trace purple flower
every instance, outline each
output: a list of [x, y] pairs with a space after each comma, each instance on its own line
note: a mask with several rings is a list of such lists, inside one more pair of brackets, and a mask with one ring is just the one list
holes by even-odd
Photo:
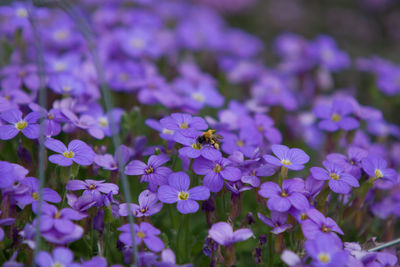
[[160, 132], [160, 137], [165, 140], [174, 140], [174, 131], [168, 129], [162, 126], [160, 122], [156, 120], [152, 119], [147, 119], [145, 122], [147, 126], [148, 126], [151, 128]]
[[61, 73], [59, 74], [55, 74], [50, 76], [49, 83], [49, 87], [56, 93], [60, 94], [64, 94], [76, 96], [80, 96], [81, 95], [85, 92], [86, 88], [84, 83], [78, 78], [75, 75], [67, 73]]
[[[27, 205], [32, 204], [33, 211], [36, 211], [37, 205], [39, 198], [39, 182], [37, 178], [31, 177], [26, 177], [21, 181], [21, 185], [25, 186], [29, 189], [22, 194], [15, 194], [14, 196], [17, 202], [18, 207], [22, 209]], [[57, 192], [52, 189], [48, 188], [42, 188], [42, 200], [47, 202], [58, 203], [61, 201], [61, 198]]]
[[361, 178], [361, 160], [367, 156], [369, 152], [361, 148], [353, 146], [351, 146], [348, 150], [348, 156], [343, 155], [338, 153], [332, 153], [328, 155], [327, 156], [327, 160], [342, 166], [345, 168], [345, 171], [353, 176], [358, 179]]
[[10, 124], [8, 125], [0, 125], [0, 139], [4, 140], [8, 140], [14, 138], [20, 131], [25, 136], [30, 139], [37, 139], [39, 136], [39, 130], [40, 132], [39, 126], [37, 123], [41, 116], [41, 112], [32, 112], [25, 116], [25, 118], [22, 117], [22, 112], [16, 108], [11, 110], [5, 111], [1, 113], [0, 118]]
[[95, 154], [91, 147], [87, 145], [87, 144], [80, 140], [73, 140], [69, 143], [68, 148], [60, 141], [55, 139], [49, 138], [44, 143], [47, 148], [51, 150], [60, 154], [51, 155], [49, 158], [49, 161], [58, 165], [63, 166], [70, 166], [74, 162], [81, 166], [91, 165], [94, 159]]
[[275, 144], [271, 146], [272, 152], [277, 156], [275, 157], [268, 155], [264, 155], [264, 159], [269, 163], [276, 166], [282, 166], [287, 168], [291, 170], [301, 170], [304, 168], [304, 164], [308, 162], [310, 158], [303, 150], [296, 148], [288, 148], [287, 146]]
[[342, 235], [344, 234], [337, 224], [334, 220], [328, 217], [326, 218], [322, 213], [315, 209], [311, 209], [306, 212], [308, 219], [304, 220], [301, 224], [302, 231], [304, 236], [308, 239], [315, 239], [319, 234], [323, 234], [332, 236], [340, 241], [336, 234], [337, 233]]
[[119, 193], [118, 192], [119, 190], [118, 186], [112, 183], [104, 183], [105, 180], [95, 181], [97, 180], [94, 180], [88, 179], [84, 181], [80, 180], [71, 180], [67, 182], [66, 189], [69, 190], [73, 191], [80, 190], [84, 190], [84, 191], [82, 195], [90, 195], [93, 200], [96, 201], [97, 205], [101, 206], [103, 202], [103, 195], [100, 193], [108, 194], [110, 193], [114, 195]]
[[119, 125], [124, 111], [120, 108], [115, 108], [108, 112], [109, 113], [104, 113], [103, 109], [100, 104], [95, 103], [97, 104], [92, 104], [88, 107], [88, 111], [83, 114], [88, 115], [92, 117], [95, 121], [93, 128], [94, 127], [95, 127], [99, 129], [103, 132], [105, 136], [111, 136], [111, 124], [110, 126], [111, 121], [113, 122], [116, 129], [116, 133], [118, 133], [119, 129]]
[[233, 231], [232, 226], [229, 224], [225, 222], [219, 222], [214, 224], [213, 224], [211, 228], [208, 232], [209, 235], [214, 241], [223, 246], [228, 246], [232, 244], [237, 242], [244, 241], [250, 238], [253, 234], [251, 230], [246, 228]]
[[353, 111], [354, 108], [351, 102], [345, 99], [335, 99], [330, 107], [325, 104], [321, 104], [317, 105], [314, 109], [314, 113], [316, 117], [322, 119], [318, 124], [319, 128], [326, 131], [333, 132], [342, 129], [346, 131], [354, 130], [360, 126], [360, 123], [354, 118], [349, 116]]
[[230, 166], [231, 162], [227, 159], [223, 158], [215, 161], [211, 161], [200, 157], [195, 159], [193, 163], [193, 171], [197, 174], [201, 175], [205, 175], [203, 180], [203, 184], [209, 188], [211, 192], [218, 192], [222, 189], [225, 179], [229, 181], [236, 181], [240, 180], [241, 176], [241, 172], [238, 168]]
[[190, 178], [186, 173], [182, 172], [178, 172], [170, 175], [168, 179], [168, 185], [162, 185], [158, 190], [158, 197], [160, 200], [162, 202], [170, 204], [177, 202], [177, 210], [183, 214], [193, 213], [197, 212], [199, 206], [196, 200], [205, 200], [209, 198], [210, 192], [208, 188], [204, 186], [199, 186], [189, 189], [190, 182]]
[[126, 203], [122, 204], [119, 205], [119, 215], [122, 216], [127, 216], [129, 211], [128, 209], [134, 213], [132, 214], [136, 217], [140, 217], [144, 216], [148, 217], [159, 212], [162, 208], [163, 204], [157, 201], [159, 200], [156, 193], [154, 193], [148, 190], [143, 190], [139, 195], [139, 205], [135, 204], [130, 204]]
[[304, 210], [309, 207], [309, 203], [307, 199], [303, 194], [304, 190], [304, 181], [299, 178], [294, 178], [283, 181], [282, 188], [274, 182], [266, 182], [262, 184], [258, 193], [262, 196], [269, 199], [267, 205], [270, 210], [281, 212], [285, 212], [289, 210], [291, 206], [292, 206], [299, 210]]
[[271, 211], [271, 219], [267, 217], [260, 213], [257, 214], [259, 219], [264, 223], [270, 227], [272, 227], [271, 233], [275, 234], [279, 234], [282, 233], [288, 229], [292, 227], [292, 225], [286, 223], [288, 218], [288, 213], [284, 213], [275, 211]]
[[192, 131], [196, 132], [204, 130], [208, 128], [208, 126], [204, 119], [200, 117], [193, 117], [189, 114], [181, 113], [173, 113], [173, 114], [160, 120], [161, 125], [167, 129], [171, 130], [175, 132], [183, 132]]
[[212, 160], [219, 160], [222, 156], [221, 152], [208, 144], [204, 145], [197, 142], [197, 138], [200, 134], [193, 133], [186, 135], [181, 134], [183, 133], [176, 133], [174, 140], [179, 143], [185, 146], [179, 149], [179, 155], [187, 157], [193, 159], [199, 158], [201, 156], [207, 159]]
[[118, 169], [119, 159], [118, 161], [118, 156], [120, 157], [123, 164], [125, 165], [128, 161], [131, 155], [131, 149], [124, 145], [122, 145], [115, 151], [114, 156], [110, 155], [111, 154], [97, 155], [94, 158], [94, 162], [99, 166], [103, 167], [106, 171], [107, 170], [113, 171]]
[[167, 156], [163, 155], [152, 155], [148, 160], [148, 164], [138, 160], [133, 160], [126, 166], [125, 170], [125, 174], [130, 175], [141, 175], [141, 179], [140, 182], [149, 182], [149, 188], [152, 192], [156, 192], [159, 185], [163, 185], [167, 183], [167, 178], [172, 172], [168, 167], [160, 166], [170, 160]]
[[365, 172], [373, 179], [376, 180], [382, 179], [390, 182], [395, 183], [397, 182], [397, 175], [395, 170], [390, 168], [387, 168], [387, 163], [384, 159], [377, 155], [369, 155], [368, 157], [364, 158], [361, 162], [362, 167]]
[[80, 264], [73, 262], [74, 257], [72, 252], [68, 248], [58, 247], [53, 250], [52, 254], [49, 253], [44, 251], [39, 252], [35, 260], [35, 263], [40, 267], [52, 267], [57, 266], [74, 267], [78, 267], [81, 265]]
[[[136, 223], [134, 226], [136, 237], [135, 239], [137, 244], [138, 245], [144, 242], [149, 249], [154, 252], [160, 252], [164, 247], [162, 240], [156, 236], [161, 234], [160, 230], [159, 230], [150, 224], [145, 222], [142, 222], [139, 227]], [[130, 224], [126, 224], [118, 228], [118, 230], [124, 232], [119, 236], [119, 240], [123, 243], [128, 246], [132, 246], [132, 241], [130, 229]]]
[[[42, 205], [42, 210], [40, 230], [42, 235], [47, 241], [58, 244], [65, 244], [76, 240], [80, 238], [83, 234], [83, 229], [80, 225], [76, 225], [70, 220], [80, 220], [85, 217], [79, 213], [79, 212], [69, 208], [65, 208], [61, 210], [57, 210], [55, 206], [44, 203]], [[33, 222], [36, 223], [36, 220]]]
[[334, 72], [349, 67], [350, 63], [350, 59], [347, 53], [338, 49], [336, 43], [332, 37], [323, 35], [324, 36], [318, 36], [312, 45], [312, 49], [315, 51], [318, 62], [324, 69]]
[[311, 240], [307, 240], [304, 246], [308, 254], [313, 260], [313, 266], [339, 267], [344, 267], [347, 263], [349, 257], [349, 253], [343, 250], [341, 242], [339, 243], [333, 238], [329, 236], [325, 235], [318, 235], [316, 239]]
[[323, 164], [325, 166], [326, 170], [322, 168], [318, 167], [312, 167], [310, 170], [313, 178], [319, 180], [329, 180], [328, 184], [332, 191], [336, 193], [343, 194], [347, 194], [351, 191], [352, 187], [359, 187], [358, 180], [350, 174], [346, 173], [344, 168], [340, 165], [328, 161], [324, 161]]
[[228, 134], [224, 135], [224, 138], [222, 148], [223, 151], [228, 154], [232, 154], [236, 151], [242, 152], [245, 156], [250, 158], [254, 157], [255, 152], [257, 147], [261, 145], [260, 139], [258, 134], [255, 130], [249, 129], [239, 131], [239, 137], [233, 134]]
[[273, 72], [264, 73], [259, 80], [252, 86], [251, 91], [252, 98], [256, 100], [260, 104], [270, 106], [281, 106], [287, 110], [293, 110], [298, 106], [296, 99], [292, 93], [290, 89], [290, 85], [287, 79], [281, 75]]

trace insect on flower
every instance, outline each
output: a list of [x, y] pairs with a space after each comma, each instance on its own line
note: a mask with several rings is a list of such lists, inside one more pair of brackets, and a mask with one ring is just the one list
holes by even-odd
[[220, 141], [219, 140], [223, 139], [223, 136], [220, 135], [215, 133], [216, 131], [212, 129], [202, 133], [196, 140], [198, 144], [205, 145], [203, 144], [208, 144], [218, 150], [219, 150], [220, 145]]

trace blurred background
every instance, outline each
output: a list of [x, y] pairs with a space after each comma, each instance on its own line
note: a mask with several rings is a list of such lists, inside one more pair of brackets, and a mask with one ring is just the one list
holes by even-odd
[[[340, 47], [349, 52], [352, 57], [378, 55], [396, 62], [400, 61], [400, 1], [390, 0], [272, 0], [197, 0], [201, 2], [220, 10], [226, 14], [231, 25], [246, 29], [247, 31], [255, 34], [265, 40], [267, 45], [271, 45], [274, 38], [282, 32], [289, 32], [302, 35], [309, 40], [322, 33], [330, 35], [336, 39]], [[267, 57], [273, 57], [271, 53]]]

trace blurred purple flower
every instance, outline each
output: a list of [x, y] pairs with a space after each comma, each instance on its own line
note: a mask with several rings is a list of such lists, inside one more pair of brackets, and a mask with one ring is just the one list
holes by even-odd
[[35, 260], [35, 263], [40, 267], [52, 267], [57, 266], [74, 267], [78, 267], [81, 265], [80, 264], [73, 262], [74, 256], [70, 249], [61, 247], [58, 247], [53, 250], [52, 254], [49, 253], [44, 251], [40, 251], [37, 256]]
[[109, 154], [99, 155], [98, 154], [94, 157], [94, 161], [97, 165], [102, 167], [106, 170], [114, 171], [118, 169], [119, 160], [118, 159], [118, 155], [120, 158], [122, 163], [125, 165], [128, 161], [131, 155], [132, 150], [126, 146], [122, 145], [115, 151], [114, 156], [113, 156]]
[[343, 250], [341, 242], [339, 243], [333, 238], [329, 236], [325, 235], [318, 235], [315, 239], [306, 241], [305, 246], [306, 252], [310, 255], [313, 260], [313, 266], [341, 267], [346, 266], [349, 256], [349, 252]]
[[228, 246], [232, 244], [237, 242], [244, 241], [250, 238], [253, 234], [251, 230], [246, 228], [233, 231], [232, 226], [229, 224], [225, 222], [218, 222], [214, 224], [213, 224], [211, 228], [208, 232], [209, 235], [214, 241], [223, 246]]

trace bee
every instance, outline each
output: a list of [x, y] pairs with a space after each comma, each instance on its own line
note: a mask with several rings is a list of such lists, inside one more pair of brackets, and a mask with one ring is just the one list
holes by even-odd
[[218, 150], [219, 150], [220, 145], [220, 141], [219, 140], [223, 139], [223, 136], [220, 135], [215, 133], [216, 131], [211, 129], [207, 131], [202, 133], [196, 140], [198, 144], [205, 145], [203, 144], [208, 144]]

